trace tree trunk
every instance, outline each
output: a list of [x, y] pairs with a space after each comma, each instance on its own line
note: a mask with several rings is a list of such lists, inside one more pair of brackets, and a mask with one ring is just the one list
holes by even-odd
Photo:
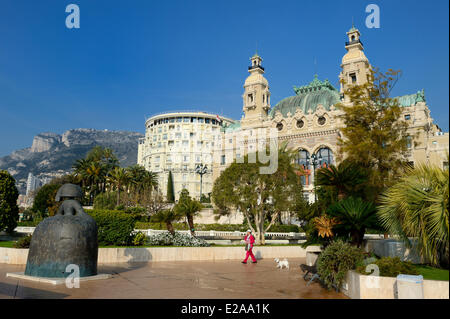
[[166, 222], [166, 226], [169, 232], [173, 235], [175, 235], [175, 232], [172, 224], [169, 220], [169, 222]]
[[191, 235], [195, 237], [194, 224], [192, 215], [188, 215], [187, 217], [188, 223], [190, 229]]

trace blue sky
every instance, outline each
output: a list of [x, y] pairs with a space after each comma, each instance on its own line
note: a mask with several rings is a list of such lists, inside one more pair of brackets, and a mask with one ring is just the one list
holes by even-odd
[[[437, 1], [334, 1], [220, 1], [210, 0], [172, 1], [131, 0], [127, 1], [101, 0], [49, 0], [45, 1], [0, 0], [0, 157], [14, 150], [31, 146], [33, 135], [48, 131], [60, 133], [73, 128], [88, 128], [144, 132], [145, 117], [160, 112], [174, 110], [202, 110], [240, 119], [242, 112], [241, 97], [249, 63], [257, 44], [270, 85], [272, 107], [283, 98], [294, 94], [292, 86], [308, 84], [316, 71], [322, 80], [327, 78], [337, 87], [341, 59], [345, 52], [346, 31], [351, 27], [352, 18], [361, 32], [366, 54], [372, 64], [384, 70], [390, 68], [403, 70], [403, 76], [394, 90], [395, 95], [411, 94], [423, 88], [435, 122], [446, 132], [449, 127], [449, 5], [447, 0]], [[71, 3], [79, 4], [81, 14], [81, 29], [67, 29], [65, 7]], [[379, 30], [365, 27], [366, 5], [374, 3], [380, 7], [381, 23]]]

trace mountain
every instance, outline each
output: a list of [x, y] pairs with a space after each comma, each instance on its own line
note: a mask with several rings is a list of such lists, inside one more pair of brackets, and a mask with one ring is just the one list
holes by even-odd
[[0, 169], [7, 169], [17, 181], [17, 185], [21, 194], [25, 193], [28, 174], [31, 173], [42, 180], [49, 179], [71, 172], [73, 163], [78, 159], [83, 158], [93, 147], [98, 145], [112, 149], [123, 167], [136, 164], [137, 160], [138, 140], [144, 136], [140, 133], [123, 131], [115, 131], [87, 129], [74, 129], [66, 131], [63, 135], [52, 133], [41, 133], [35, 136], [31, 147], [15, 151], [8, 155], [0, 158]]

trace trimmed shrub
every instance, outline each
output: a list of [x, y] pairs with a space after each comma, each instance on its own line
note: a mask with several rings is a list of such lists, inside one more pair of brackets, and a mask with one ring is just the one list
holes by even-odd
[[205, 240], [176, 232], [174, 236], [168, 232], [165, 232], [160, 234], [150, 236], [148, 241], [149, 245], [160, 246], [174, 246], [197, 247], [206, 247], [210, 246]]
[[21, 238], [13, 244], [13, 247], [16, 248], [29, 248], [31, 241], [32, 235], [28, 235]]
[[141, 246], [145, 244], [147, 240], [147, 236], [144, 234], [140, 232], [139, 232], [134, 236], [133, 241], [133, 245], [137, 246]]
[[[419, 273], [412, 263], [407, 261], [403, 261], [398, 257], [381, 257], [383, 258], [373, 261], [372, 263], [377, 265], [380, 271], [379, 275], [386, 277], [395, 277], [400, 274], [413, 275], [419, 275]], [[364, 275], [369, 275], [365, 270], [366, 266], [361, 265], [357, 267], [356, 271]]]
[[317, 270], [321, 279], [328, 289], [334, 288], [338, 291], [342, 285], [348, 271], [356, 268], [363, 260], [364, 256], [362, 250], [350, 244], [340, 240], [336, 240], [327, 246], [323, 252], [319, 256], [317, 262]]
[[86, 210], [86, 212], [93, 217], [97, 224], [98, 228], [98, 243], [105, 246], [110, 245], [124, 246], [132, 243], [134, 236], [132, 233], [135, 226], [135, 219], [129, 214], [120, 211], [104, 210]]

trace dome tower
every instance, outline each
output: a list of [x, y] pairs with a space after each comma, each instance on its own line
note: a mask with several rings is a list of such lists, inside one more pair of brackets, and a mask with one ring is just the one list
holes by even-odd
[[341, 96], [344, 95], [344, 101], [349, 102], [345, 97], [344, 93], [349, 85], [362, 85], [367, 82], [367, 77], [370, 73], [370, 69], [371, 67], [369, 61], [365, 55], [363, 44], [360, 39], [360, 31], [353, 26], [347, 33], [348, 41], [345, 45], [347, 52], [343, 57], [341, 66], [342, 70], [339, 76], [339, 79], [341, 83], [340, 90]]
[[244, 116], [242, 120], [242, 124], [248, 126], [257, 127], [264, 121], [267, 119], [268, 111], [270, 108], [270, 94], [268, 82], [264, 76], [264, 69], [261, 64], [263, 59], [256, 53], [250, 58], [251, 64], [248, 68], [249, 75], [245, 81], [244, 85], [243, 106]]

